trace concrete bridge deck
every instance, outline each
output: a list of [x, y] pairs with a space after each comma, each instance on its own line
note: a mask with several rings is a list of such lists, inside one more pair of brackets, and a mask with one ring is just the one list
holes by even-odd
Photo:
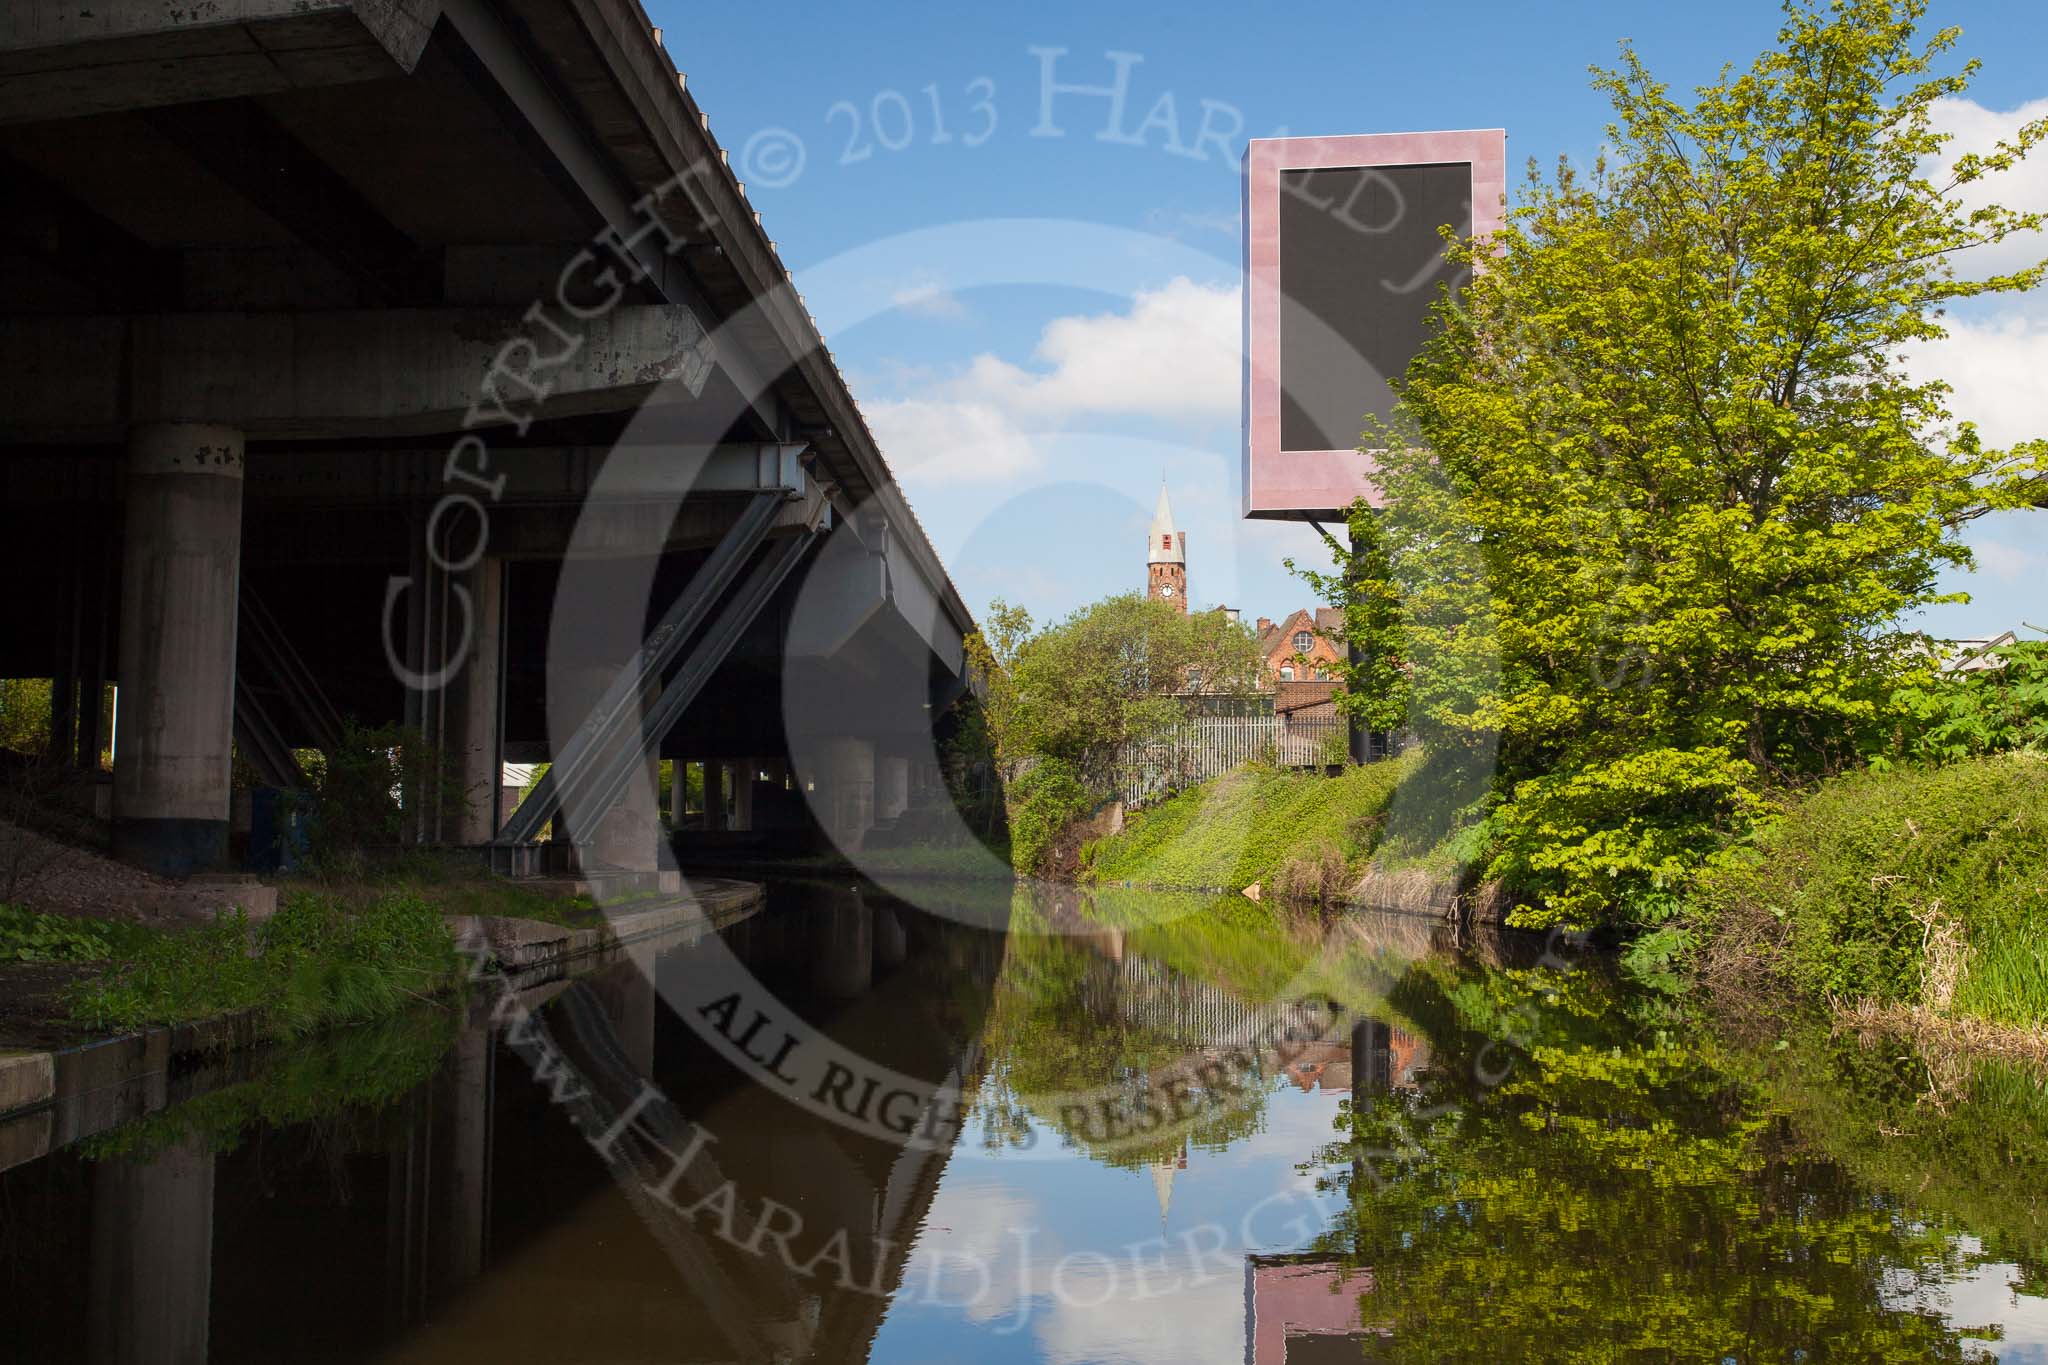
[[[227, 852], [231, 749], [272, 785], [292, 784], [296, 753], [332, 745], [342, 724], [411, 724], [452, 760], [409, 800], [407, 838], [528, 850], [542, 835], [628, 869], [658, 863], [652, 763], [662, 756], [712, 765], [724, 827], [751, 821], [757, 791], [847, 845], [936, 782], [931, 720], [965, 685], [960, 639], [973, 624], [668, 50], [634, 0], [232, 0], [204, 6], [23, 0], [0, 11], [0, 177], [11, 211], [0, 231], [0, 549], [11, 584], [0, 676], [55, 678], [57, 747], [89, 775], [107, 744], [102, 689], [118, 684], [111, 813], [119, 856], [170, 874], [219, 865]], [[799, 646], [811, 684], [791, 692], [789, 630], [805, 583], [827, 618]], [[554, 763], [535, 800], [508, 820], [505, 760]]]

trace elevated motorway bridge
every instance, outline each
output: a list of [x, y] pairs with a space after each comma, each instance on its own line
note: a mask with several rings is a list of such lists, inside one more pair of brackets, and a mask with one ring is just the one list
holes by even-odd
[[[661, 757], [699, 762], [735, 786], [711, 823], [751, 820], [757, 793], [852, 843], [935, 781], [930, 727], [965, 686], [960, 640], [973, 624], [668, 51], [635, 0], [99, 0], [15, 0], [0, 11], [0, 392], [0, 472], [8, 594], [0, 676], [54, 678], [56, 746], [94, 774], [107, 740], [98, 699], [117, 683], [111, 819], [120, 857], [170, 875], [219, 865], [228, 848], [231, 750], [272, 785], [296, 780], [294, 752], [332, 744], [344, 721], [412, 724], [451, 758], [447, 791], [413, 803], [415, 838], [494, 848], [502, 866], [527, 868], [544, 829], [588, 859], [653, 870], [660, 840], [652, 765]], [[808, 591], [807, 691], [789, 701], [790, 625]], [[554, 764], [518, 811], [499, 779], [507, 760]]]

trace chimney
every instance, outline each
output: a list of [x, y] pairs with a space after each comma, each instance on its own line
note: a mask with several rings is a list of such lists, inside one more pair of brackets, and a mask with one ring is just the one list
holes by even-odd
[[1261, 634], [1273, 628], [1273, 623], [1270, 618], [1260, 617], [1257, 620], [1257, 629]]

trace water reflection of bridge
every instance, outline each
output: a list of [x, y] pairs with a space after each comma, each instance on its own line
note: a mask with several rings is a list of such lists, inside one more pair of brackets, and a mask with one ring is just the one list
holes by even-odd
[[[901, 1147], [846, 1132], [736, 1073], [657, 1001], [657, 979], [699, 948], [680, 943], [577, 980], [531, 988], [532, 1029], [517, 1046], [478, 1001], [433, 1075], [386, 1111], [312, 1129], [261, 1130], [224, 1155], [202, 1133], [143, 1159], [85, 1162], [70, 1152], [0, 1175], [0, 1203], [10, 1210], [8, 1306], [0, 1338], [35, 1359], [188, 1363], [226, 1359], [491, 1361], [542, 1358], [847, 1361], [864, 1358], [948, 1159], [945, 1148]], [[927, 1080], [959, 1079], [978, 1065], [979, 1015], [1002, 954], [999, 937], [922, 919], [836, 889], [738, 926], [726, 939], [763, 982], [805, 1002], [805, 1018], [851, 1050]], [[633, 1105], [650, 1075], [667, 1091], [636, 1116], [649, 1141], [608, 1169], [588, 1145]], [[848, 1273], [793, 1274], [773, 1249], [796, 1209], [809, 1229], [789, 1242], [800, 1259], [843, 1230]], [[717, 1136], [666, 1190], [657, 1146], [686, 1152], [699, 1126]], [[529, 1067], [537, 1048], [566, 1059], [573, 1082], [565, 1099]], [[736, 1192], [731, 1211], [681, 1212], [728, 1181]], [[22, 1227], [48, 1235], [19, 1246]], [[758, 1255], [737, 1247], [759, 1233]]]

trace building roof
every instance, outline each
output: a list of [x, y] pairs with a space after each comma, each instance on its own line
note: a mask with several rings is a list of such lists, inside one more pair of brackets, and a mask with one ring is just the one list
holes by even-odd
[[1166, 486], [1162, 480], [1157, 505], [1148, 538], [1148, 563], [1160, 563], [1185, 564], [1185, 538], [1175, 525]]
[[1278, 621], [1272, 622], [1258, 632], [1258, 645], [1261, 653], [1268, 657], [1295, 634], [1305, 630], [1337, 640], [1341, 639], [1344, 622], [1343, 609], [1331, 607], [1317, 607], [1312, 612], [1306, 609], [1297, 609]]
[[1277, 713], [1296, 713], [1318, 707], [1333, 706], [1333, 699], [1339, 683], [1332, 679], [1317, 680], [1282, 680], [1277, 685], [1274, 706]]
[[2005, 658], [1994, 651], [2018, 642], [2016, 632], [2008, 629], [1997, 636], [1986, 639], [1968, 639], [1945, 642], [1949, 648], [1941, 656], [1941, 670], [1950, 673], [1966, 673], [1998, 670], [2005, 667]]

